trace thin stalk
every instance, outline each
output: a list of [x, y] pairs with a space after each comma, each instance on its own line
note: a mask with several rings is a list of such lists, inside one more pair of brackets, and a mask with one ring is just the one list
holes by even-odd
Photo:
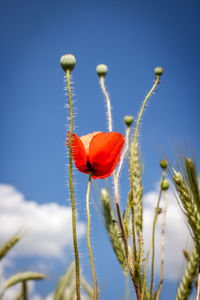
[[87, 240], [89, 253], [91, 266], [92, 273], [94, 284], [94, 299], [96, 300], [98, 299], [98, 295], [97, 282], [94, 268], [94, 264], [92, 252], [90, 240], [90, 216], [89, 199], [91, 183], [91, 175], [93, 174], [90, 174], [89, 177], [87, 190], [86, 199], [87, 217], [88, 222], [87, 223]]
[[125, 249], [127, 261], [127, 263], [130, 275], [135, 288], [135, 290], [137, 297], [138, 300], [141, 300], [141, 295], [139, 286], [136, 282], [134, 277], [134, 273], [133, 270], [130, 256], [128, 248], [128, 243], [126, 234], [123, 221], [121, 215], [120, 211], [119, 202], [116, 202], [116, 207], [119, 223], [122, 235], [122, 238], [124, 242]]
[[164, 209], [162, 225], [161, 236], [161, 261], [160, 278], [159, 287], [156, 296], [156, 300], [158, 300], [162, 289], [163, 284], [164, 264], [164, 256], [165, 238], [165, 228], [166, 222], [167, 204], [167, 193], [168, 192], [164, 191]]
[[122, 235], [122, 238], [124, 242], [126, 256], [129, 272], [134, 285], [137, 297], [138, 300], [142, 299], [141, 298], [139, 285], [136, 282], [134, 278], [134, 274], [133, 270], [130, 256], [128, 248], [128, 241], [126, 232], [123, 221], [121, 215], [119, 201], [119, 183], [118, 185], [119, 180], [119, 176], [123, 163], [125, 156], [128, 150], [129, 142], [129, 138], [130, 130], [129, 126], [126, 131], [126, 137], [125, 141], [126, 141], [125, 147], [121, 157], [120, 163], [117, 171], [115, 175], [115, 173], [113, 173], [114, 182], [115, 200], [115, 201], [118, 218], [121, 231]]
[[196, 300], [199, 300], [200, 296], [200, 269], [197, 277], [197, 291]]
[[125, 147], [122, 153], [118, 169], [117, 170], [116, 174], [114, 173], [113, 172], [114, 181], [114, 185], [115, 199], [116, 203], [119, 203], [119, 175], [122, 168], [123, 162], [126, 154], [128, 150], [129, 145], [129, 141], [130, 127], [127, 127], [126, 131], [125, 146]]
[[161, 186], [159, 195], [156, 208], [155, 213], [153, 224], [152, 237], [152, 256], [151, 273], [151, 277], [150, 294], [150, 300], [152, 300], [153, 296], [153, 290], [154, 272], [154, 268], [155, 250], [155, 232], [157, 220], [159, 213], [159, 206], [161, 198], [162, 192], [162, 183], [165, 177], [165, 170], [163, 170], [163, 174], [161, 182]]
[[112, 121], [111, 108], [110, 99], [105, 87], [104, 80], [104, 76], [100, 76], [100, 85], [101, 87], [106, 100], [107, 111], [108, 117], [108, 126], [109, 132], [112, 132]]
[[28, 300], [28, 296], [27, 285], [27, 281], [22, 281], [22, 286], [23, 296], [23, 300]]
[[125, 272], [126, 284], [126, 300], [130, 300], [129, 289], [129, 287], [128, 280], [129, 282], [128, 278], [129, 280], [128, 274], [129, 273]]
[[148, 261], [152, 245], [152, 241], [151, 239], [149, 246], [148, 251], [147, 249], [147, 254], [145, 263], [144, 274], [144, 278], [142, 287], [141, 300], [145, 299], [144, 298], [146, 283], [147, 269]]
[[[159, 82], [160, 76], [158, 75], [157, 74], [155, 82], [153, 86], [147, 95], [142, 105], [142, 107], [139, 114], [137, 121], [135, 132], [132, 149], [131, 153], [130, 164], [130, 193], [132, 196], [133, 192], [133, 158], [136, 144], [137, 140], [139, 127], [141, 119], [145, 106], [147, 102], [147, 101], [155, 89]], [[135, 222], [132, 222], [132, 232], [135, 233]], [[134, 257], [136, 257], [136, 250], [134, 247]], [[133, 241], [133, 245], [135, 245], [135, 243], [137, 242]], [[135, 238], [134, 234], [133, 236], [133, 240]], [[133, 219], [134, 221], [134, 217], [133, 215]], [[133, 213], [133, 210], [132, 211]]]
[[79, 260], [78, 245], [77, 241], [76, 224], [76, 215], [75, 200], [73, 182], [73, 176], [72, 155], [72, 140], [73, 122], [72, 101], [71, 93], [70, 78], [70, 70], [66, 71], [67, 84], [69, 103], [70, 121], [69, 140], [69, 176], [70, 190], [71, 198], [72, 216], [72, 220], [73, 238], [74, 250], [75, 260], [76, 280], [76, 288], [77, 300], [81, 300], [80, 291], [80, 271]]

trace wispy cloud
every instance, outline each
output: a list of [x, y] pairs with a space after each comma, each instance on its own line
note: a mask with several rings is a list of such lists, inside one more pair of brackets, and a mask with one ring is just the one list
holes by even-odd
[[[27, 201], [22, 193], [18, 191], [11, 185], [0, 184], [0, 226], [3, 230], [0, 231], [0, 242], [1, 244], [6, 241], [21, 228], [24, 232], [22, 240], [14, 247], [11, 253], [15, 255], [33, 255], [58, 258], [63, 256], [65, 247], [72, 247], [71, 210], [69, 207], [58, 205], [57, 203], [39, 204], [34, 201]], [[84, 223], [78, 221], [77, 224], [78, 237], [81, 238], [85, 235], [86, 228]]]

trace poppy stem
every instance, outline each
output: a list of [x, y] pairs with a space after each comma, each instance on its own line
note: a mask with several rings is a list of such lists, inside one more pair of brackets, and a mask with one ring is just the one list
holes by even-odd
[[150, 300], [154, 299], [153, 298], [153, 290], [154, 272], [154, 267], [155, 249], [155, 232], [157, 220], [158, 216], [160, 212], [160, 211], [159, 207], [162, 193], [163, 189], [162, 188], [162, 184], [165, 178], [166, 171], [163, 168], [163, 173], [161, 183], [160, 191], [158, 199], [156, 208], [155, 213], [153, 224], [152, 237], [152, 255], [151, 272], [151, 277], [150, 294]]
[[72, 139], [73, 123], [72, 102], [71, 92], [70, 79], [70, 72], [69, 68], [66, 72], [67, 84], [68, 95], [69, 101], [70, 122], [69, 139], [69, 177], [70, 189], [71, 197], [72, 217], [72, 223], [73, 235], [74, 251], [75, 259], [76, 279], [76, 288], [77, 300], [81, 300], [80, 291], [80, 273], [79, 260], [78, 245], [77, 241], [76, 224], [76, 215], [75, 200], [73, 182], [73, 177], [72, 156]]
[[[147, 101], [152, 94], [159, 82], [160, 76], [161, 75], [156, 75], [156, 79], [153, 86], [147, 95], [142, 105], [137, 121], [134, 138], [132, 146], [130, 162], [130, 195], [133, 195], [133, 158], [135, 150], [137, 140], [138, 136], [138, 132], [141, 119], [142, 115], [144, 111], [145, 106], [147, 102]], [[134, 207], [132, 210], [132, 228], [133, 236], [134, 256], [136, 259], [137, 255], [136, 250], [135, 231], [134, 212]], [[132, 200], [134, 200], [133, 198]]]
[[100, 85], [102, 89], [102, 91], [104, 95], [106, 100], [107, 110], [108, 122], [108, 126], [109, 132], [112, 132], [112, 122], [111, 107], [109, 95], [107, 91], [106, 90], [104, 82], [104, 76], [100, 76]]
[[94, 300], [96, 300], [98, 299], [98, 295], [97, 282], [94, 268], [94, 264], [92, 252], [90, 240], [90, 216], [89, 199], [91, 183], [91, 178], [92, 174], [90, 172], [88, 183], [86, 198], [87, 217], [88, 222], [87, 225], [87, 240], [89, 253], [91, 266], [92, 273], [94, 284]]
[[165, 230], [166, 220], [167, 206], [167, 191], [164, 191], [164, 208], [162, 224], [161, 237], [161, 262], [160, 277], [160, 281], [158, 291], [156, 295], [156, 300], [158, 300], [162, 289], [163, 284], [163, 280], [164, 264], [164, 260], [165, 236]]

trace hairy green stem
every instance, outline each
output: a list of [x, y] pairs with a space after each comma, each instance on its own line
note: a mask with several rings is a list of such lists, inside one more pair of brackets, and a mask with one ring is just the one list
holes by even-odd
[[166, 222], [167, 204], [167, 191], [164, 191], [164, 209], [162, 225], [161, 236], [161, 263], [160, 274], [160, 278], [159, 287], [156, 296], [156, 300], [158, 300], [162, 289], [163, 284], [164, 264], [164, 255], [165, 237], [165, 228]]
[[154, 272], [154, 267], [155, 249], [155, 232], [157, 220], [159, 213], [159, 206], [161, 198], [162, 192], [162, 183], [165, 178], [165, 169], [163, 169], [163, 174], [161, 182], [161, 186], [159, 195], [156, 208], [155, 213], [153, 224], [152, 237], [152, 256], [151, 273], [151, 277], [150, 294], [150, 300], [154, 299], [153, 298], [153, 290]]
[[106, 101], [107, 110], [108, 120], [108, 126], [109, 132], [112, 132], [112, 122], [111, 107], [109, 95], [107, 91], [106, 90], [104, 82], [104, 76], [100, 76], [100, 85], [102, 89], [102, 91], [105, 97]]
[[80, 273], [79, 260], [78, 245], [77, 241], [76, 224], [76, 215], [75, 200], [73, 182], [73, 176], [72, 155], [72, 140], [73, 122], [72, 101], [71, 93], [70, 78], [70, 70], [67, 70], [66, 73], [67, 80], [67, 84], [69, 103], [70, 120], [69, 141], [69, 175], [70, 191], [71, 197], [72, 215], [72, 219], [73, 239], [74, 249], [75, 259], [76, 279], [76, 290], [77, 300], [81, 300], [80, 291]]
[[88, 223], [87, 224], [87, 240], [89, 253], [91, 266], [92, 273], [94, 284], [94, 300], [96, 300], [98, 299], [98, 295], [97, 282], [94, 268], [94, 264], [92, 252], [90, 240], [90, 216], [89, 199], [91, 183], [91, 176], [92, 174], [89, 175], [89, 176], [87, 192], [86, 196], [86, 200], [87, 216]]
[[[158, 75], [157, 74], [155, 82], [153, 86], [147, 95], [142, 105], [142, 107], [139, 114], [136, 126], [134, 138], [131, 152], [130, 165], [130, 194], [133, 195], [133, 158], [138, 135], [139, 126], [144, 109], [147, 102], [147, 101], [155, 89], [159, 81], [160, 76]], [[135, 222], [132, 222], [132, 232], [135, 233]], [[134, 258], [137, 255], [135, 251], [137, 250], [135, 248], [134, 250]], [[133, 245], [137, 242], [133, 241]], [[135, 238], [133, 235], [133, 239]]]

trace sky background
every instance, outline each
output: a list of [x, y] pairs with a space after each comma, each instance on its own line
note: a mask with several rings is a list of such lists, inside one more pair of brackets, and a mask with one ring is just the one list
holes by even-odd
[[[164, 67], [164, 73], [155, 94], [151, 98], [144, 114], [140, 134], [140, 140], [144, 171], [143, 177], [146, 229], [148, 227], [155, 204], [159, 181], [161, 176], [159, 161], [165, 153], [173, 162], [178, 147], [184, 147], [188, 154], [195, 152], [197, 163], [200, 152], [199, 125], [199, 89], [200, 67], [199, 57], [200, 49], [200, 6], [199, 1], [109, 1], [37, 1], [7, 1], [1, 2], [0, 21], [0, 63], [1, 67], [0, 78], [1, 91], [0, 104], [0, 160], [1, 164], [0, 177], [0, 219], [1, 229], [0, 238], [1, 244], [22, 226], [27, 228], [23, 240], [10, 255], [3, 267], [5, 278], [18, 271], [30, 269], [47, 272], [47, 280], [36, 285], [32, 295], [39, 294], [44, 298], [54, 289], [58, 280], [72, 261], [70, 201], [67, 179], [67, 165], [68, 159], [65, 141], [67, 130], [67, 117], [64, 73], [59, 64], [61, 55], [68, 53], [75, 54], [77, 63], [72, 75], [73, 83], [75, 118], [75, 131], [79, 136], [95, 131], [107, 131], [105, 102], [99, 84], [95, 69], [99, 63], [107, 64], [109, 70], [105, 80], [111, 99], [114, 130], [124, 134], [125, 128], [123, 121], [125, 115], [130, 114], [136, 117], [143, 99], [153, 84], [155, 66]], [[95, 264], [102, 300], [113, 299], [125, 299], [125, 281], [119, 265], [114, 256], [105, 230], [101, 215], [99, 189], [105, 185], [105, 180], [96, 180], [92, 187], [91, 195], [92, 235]], [[176, 241], [180, 250], [188, 243], [174, 197], [172, 192], [169, 204], [169, 210], [168, 247], [169, 260], [162, 299], [174, 299], [178, 280], [183, 268], [182, 255], [180, 251], [175, 257], [173, 246]], [[90, 282], [91, 278], [85, 232], [86, 221], [85, 198], [88, 176], [74, 171], [82, 272]], [[128, 190], [128, 174], [124, 166], [121, 178], [121, 205], [124, 209]], [[150, 235], [147, 229], [145, 236]]]

